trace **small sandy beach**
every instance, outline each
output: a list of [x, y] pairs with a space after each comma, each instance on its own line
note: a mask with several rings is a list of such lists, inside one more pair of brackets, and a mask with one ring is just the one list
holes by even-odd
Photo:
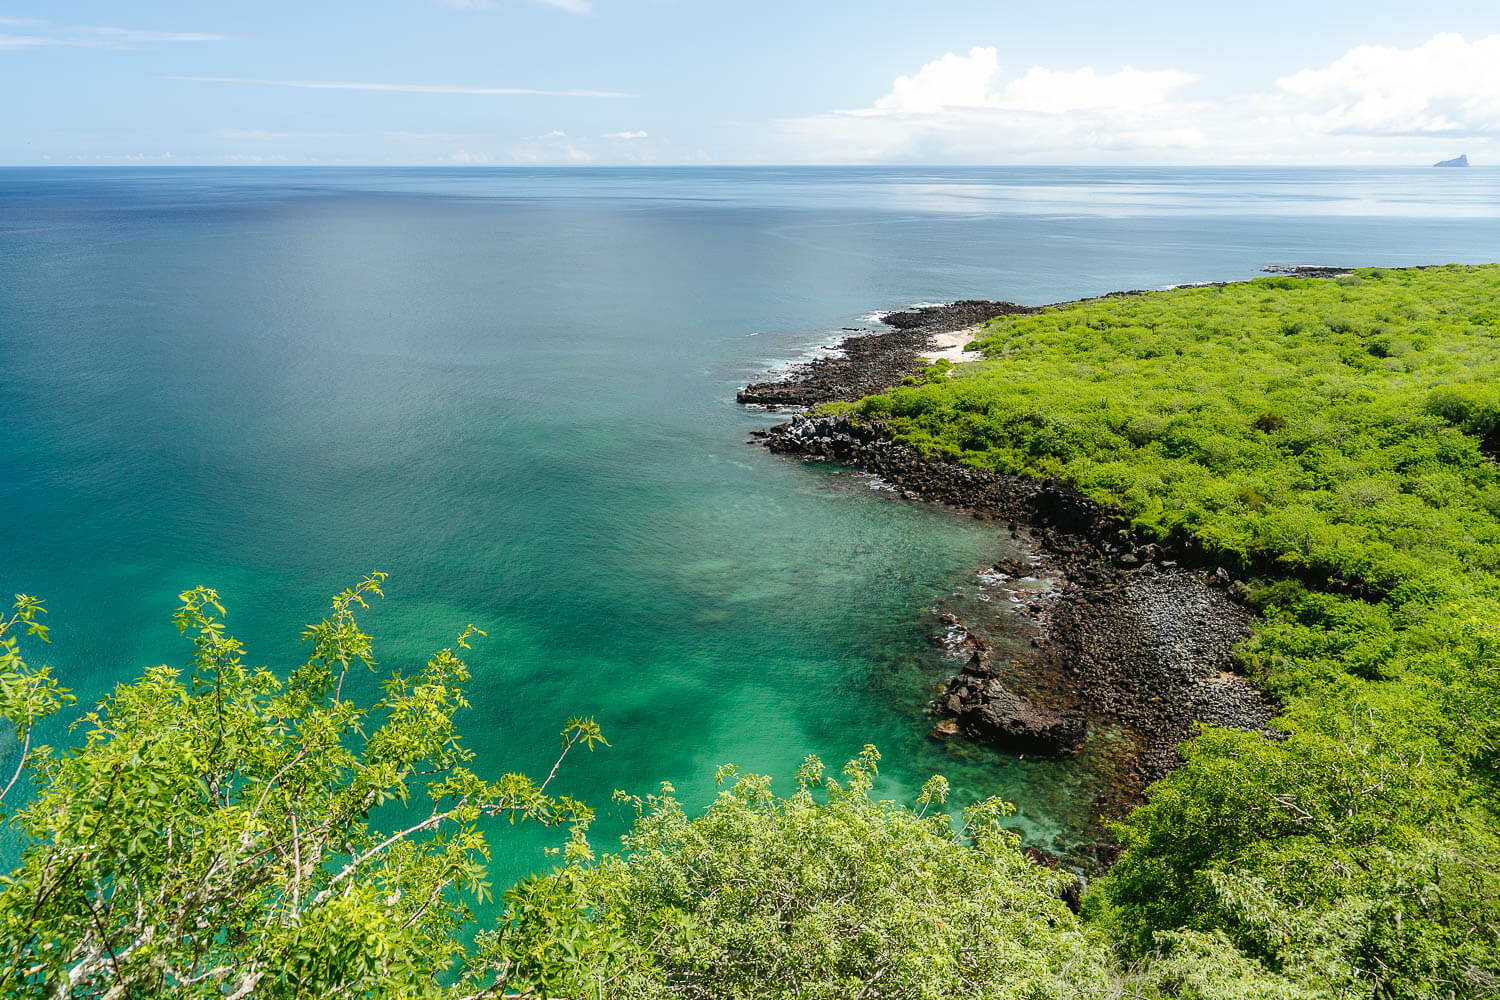
[[935, 334], [932, 339], [932, 346], [930, 350], [918, 356], [930, 364], [942, 359], [955, 363], [959, 363], [979, 360], [984, 356], [979, 352], [964, 351], [964, 347], [972, 340], [984, 324], [978, 324], [956, 331]]

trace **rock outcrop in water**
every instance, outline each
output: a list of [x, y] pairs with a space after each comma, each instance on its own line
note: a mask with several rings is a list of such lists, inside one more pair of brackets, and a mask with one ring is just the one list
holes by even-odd
[[975, 675], [965, 672], [952, 678], [933, 706], [954, 717], [959, 731], [1012, 752], [1055, 755], [1077, 751], [1084, 742], [1087, 723], [1083, 713], [1073, 710], [1056, 710], [1040, 706], [1009, 690], [998, 678]]
[[1088, 722], [1082, 712], [1046, 708], [1007, 688], [991, 664], [991, 649], [981, 637], [969, 631], [955, 615], [945, 614], [939, 617], [950, 629], [945, 644], [951, 652], [972, 651], [965, 669], [950, 680], [931, 704], [933, 712], [941, 718], [932, 734], [940, 739], [961, 733], [1015, 753], [1052, 756], [1076, 752], [1084, 742]]
[[1433, 165], [1436, 167], [1467, 167], [1470, 165], [1466, 154], [1462, 154], [1457, 157], [1451, 159], [1439, 161]]
[[[1127, 799], [1177, 764], [1176, 745], [1192, 736], [1194, 723], [1261, 729], [1276, 711], [1274, 702], [1233, 670], [1231, 649], [1246, 637], [1252, 616], [1231, 594], [1242, 589], [1227, 570], [1204, 563], [1190, 540], [1171, 545], [1137, 544], [1128, 533], [1126, 521], [1059, 481], [1000, 476], [955, 463], [928, 459], [892, 441], [881, 425], [844, 416], [799, 416], [759, 435], [772, 452], [843, 463], [877, 474], [912, 500], [936, 501], [1006, 524], [1038, 557], [1024, 572], [1052, 575], [1060, 584], [1050, 596], [1038, 597], [1038, 647], [1031, 661], [1008, 666], [1002, 678], [990, 667], [983, 643], [960, 638], [954, 645], [974, 650], [968, 664], [932, 702], [937, 735], [964, 734], [1018, 752], [1067, 753], [1084, 743], [1087, 724], [1124, 726], [1134, 737], [1135, 749], [1119, 762]], [[996, 571], [1020, 571], [1017, 567], [997, 565]]]

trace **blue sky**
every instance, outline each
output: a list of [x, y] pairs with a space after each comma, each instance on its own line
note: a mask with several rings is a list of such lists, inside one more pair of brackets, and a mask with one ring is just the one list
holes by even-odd
[[261, 0], [252, 4], [0, 1], [0, 163], [600, 163], [1424, 163], [1465, 151], [1477, 162], [1500, 162], [1500, 8], [1496, 3], [1202, 3], [966, 2], [659, 0]]

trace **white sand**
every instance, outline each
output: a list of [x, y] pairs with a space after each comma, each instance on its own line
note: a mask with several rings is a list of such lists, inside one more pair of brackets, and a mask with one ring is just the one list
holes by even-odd
[[960, 363], [979, 360], [984, 356], [979, 352], [968, 352], [963, 349], [975, 336], [984, 324], [977, 324], [964, 329], [934, 336], [932, 350], [919, 356], [931, 364], [943, 358], [954, 363]]

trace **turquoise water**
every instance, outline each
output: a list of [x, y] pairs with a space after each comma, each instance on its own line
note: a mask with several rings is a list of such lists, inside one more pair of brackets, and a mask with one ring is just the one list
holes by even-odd
[[[3, 170], [0, 178], [0, 588], [45, 596], [55, 633], [46, 657], [86, 700], [154, 662], [180, 662], [185, 648], [168, 622], [178, 591], [203, 582], [220, 589], [252, 659], [283, 667], [299, 658], [299, 627], [321, 615], [328, 595], [376, 567], [391, 573], [387, 597], [365, 619], [387, 664], [408, 664], [445, 645], [471, 620], [491, 633], [473, 652], [473, 708], [463, 722], [484, 770], [546, 771], [567, 717], [596, 714], [613, 747], [570, 762], [559, 787], [601, 807], [600, 841], [620, 832], [610, 790], [648, 791], [669, 779], [694, 806], [708, 799], [714, 766], [727, 761], [786, 777], [807, 752], [838, 763], [873, 741], [886, 753], [887, 793], [902, 796], [935, 770], [953, 779], [960, 801], [998, 792], [1020, 804], [1018, 823], [1036, 842], [1067, 841], [1092, 815], [1091, 761], [1037, 762], [928, 741], [920, 703], [945, 670], [932, 609], [957, 591], [976, 608], [975, 570], [1014, 552], [996, 526], [902, 501], [847, 472], [781, 460], [743, 442], [768, 416], [733, 405], [734, 388], [860, 324], [872, 310], [969, 296], [1047, 302], [1121, 288], [1249, 277], [1265, 264], [1478, 262], [1500, 257], [1500, 171], [1230, 170]], [[540, 833], [504, 830], [496, 881], [542, 865]]]

